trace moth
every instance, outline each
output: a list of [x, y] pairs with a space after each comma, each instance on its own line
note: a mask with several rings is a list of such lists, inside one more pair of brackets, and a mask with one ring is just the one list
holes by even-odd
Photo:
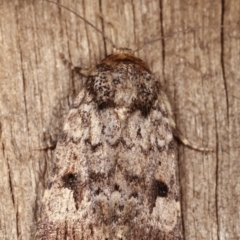
[[134, 55], [134, 51], [123, 49], [114, 49], [114, 53], [104, 59], [95, 67], [89, 70], [78, 69], [79, 73], [87, 77], [86, 83], [74, 102], [65, 123], [62, 133], [58, 142], [50, 178], [49, 178], [42, 202], [41, 216], [37, 226], [36, 239], [53, 240], [51, 239], [105, 240], [182, 239], [179, 187], [176, 175], [175, 150], [173, 132], [187, 145], [189, 144], [176, 129], [170, 104], [157, 79], [155, 79], [146, 63]]

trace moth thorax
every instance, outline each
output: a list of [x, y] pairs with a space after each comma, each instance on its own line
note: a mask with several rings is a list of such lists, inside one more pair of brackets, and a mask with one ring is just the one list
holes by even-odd
[[113, 50], [113, 54], [121, 54], [122, 53], [132, 55], [134, 56], [135, 55], [133, 50], [126, 48], [115, 48], [114, 46]]

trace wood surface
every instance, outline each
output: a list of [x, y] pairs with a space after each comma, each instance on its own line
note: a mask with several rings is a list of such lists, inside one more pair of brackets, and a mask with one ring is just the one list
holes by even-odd
[[[231, 240], [240, 239], [240, 121], [240, 1], [227, 1], [155, 0], [124, 0], [120, 1], [102, 0], [98, 1], [62, 0], [62, 4], [74, 10], [100, 29], [119, 47], [138, 48], [148, 41], [164, 36], [169, 37], [143, 48], [137, 55], [147, 63], [169, 97], [177, 125], [185, 137], [199, 146], [213, 148], [215, 152], [209, 153], [197, 152], [180, 144], [177, 149], [181, 194], [183, 227], [185, 239]], [[54, 153], [54, 149], [48, 148], [54, 145], [71, 104], [81, 88], [84, 78], [76, 75], [64, 63], [60, 54], [77, 66], [88, 67], [95, 65], [112, 51], [112, 46], [98, 33], [75, 15], [44, 0], [0, 0], [0, 147], [0, 239], [33, 239], [42, 195]], [[185, 28], [193, 30], [182, 33]]]

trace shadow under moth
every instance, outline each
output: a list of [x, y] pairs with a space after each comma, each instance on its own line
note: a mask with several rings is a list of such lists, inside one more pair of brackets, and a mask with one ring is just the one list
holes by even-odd
[[187, 140], [182, 138], [176, 129], [168, 99], [157, 81], [144, 61], [134, 56], [134, 52], [128, 49], [115, 49], [112, 55], [107, 57], [98, 65], [90, 70], [79, 70], [79, 73], [88, 77], [85, 85], [74, 102], [67, 118], [57, 146], [51, 174], [42, 201], [41, 216], [37, 226], [36, 239], [46, 240], [65, 239], [88, 240], [107, 240], [182, 239], [179, 188], [176, 173], [175, 155], [173, 133], [177, 133], [183, 142], [188, 145]]

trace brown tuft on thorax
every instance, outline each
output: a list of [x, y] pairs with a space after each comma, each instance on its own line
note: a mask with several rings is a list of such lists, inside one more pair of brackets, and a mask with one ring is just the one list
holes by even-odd
[[151, 72], [146, 63], [141, 59], [137, 57], [135, 57], [134, 51], [130, 49], [126, 48], [114, 48], [113, 50], [113, 54], [110, 55], [103, 60], [102, 59], [102, 63], [107, 63], [105, 64], [112, 65], [113, 67], [117, 64], [116, 63], [121, 61], [124, 62], [134, 63], [139, 65], [145, 69], [146, 70], [150, 72]]

